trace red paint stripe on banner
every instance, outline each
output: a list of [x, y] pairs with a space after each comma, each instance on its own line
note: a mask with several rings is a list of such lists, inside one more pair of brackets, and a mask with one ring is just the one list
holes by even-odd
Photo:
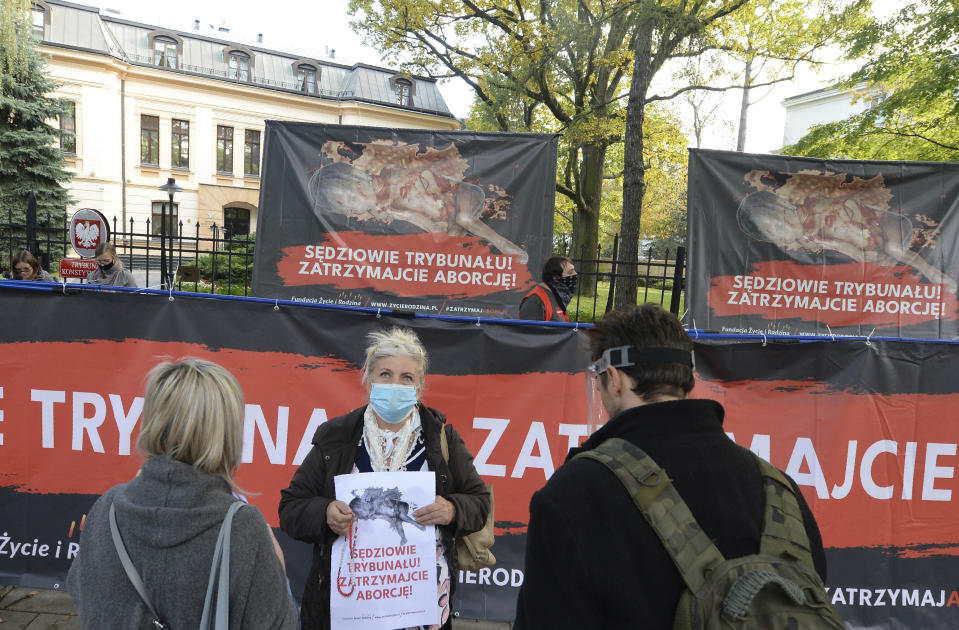
[[789, 261], [767, 261], [754, 264], [749, 274], [713, 277], [707, 303], [716, 316], [757, 316], [766, 321], [795, 319], [822, 322], [836, 327], [866, 324], [882, 327], [911, 325], [934, 320], [954, 320], [959, 318], [959, 300], [943, 286], [929, 283], [907, 265], [883, 266], [876, 263], [860, 263], [817, 265], [805, 265]]
[[[34, 371], [13, 370], [3, 379], [3, 467], [0, 484], [28, 492], [98, 494], [134, 476], [142, 460], [135, 452], [139, 406], [147, 371], [164, 358], [190, 356], [212, 360], [227, 367], [239, 379], [245, 395], [249, 462], [240, 465], [236, 479], [272, 525], [277, 525], [276, 511], [280, 490], [288, 485], [298, 463], [310, 449], [312, 435], [319, 424], [366, 403], [359, 370], [343, 361], [280, 353], [227, 350], [213, 351], [200, 345], [129, 340], [122, 342], [105, 341], [6, 344], [2, 349], [6, 356], [30, 356], [33, 365], [45, 365], [42, 382], [36, 381]], [[585, 425], [574, 423], [585, 415], [582, 375], [535, 373], [515, 375], [428, 376], [424, 402], [444, 412], [474, 455], [477, 468], [494, 487], [497, 499], [496, 521], [525, 528], [529, 498], [563, 460], [567, 449], [585, 436]]]
[[286, 286], [324, 285], [339, 290], [362, 289], [370, 288], [403, 297], [431, 295], [443, 295], [453, 298], [477, 297], [507, 291], [521, 291], [533, 283], [527, 266], [519, 261], [516, 255], [496, 253], [480, 239], [475, 237], [454, 237], [444, 234], [423, 233], [400, 235], [376, 235], [359, 232], [336, 232], [313, 245], [285, 247], [277, 271]]
[[936, 545], [936, 554], [959, 555], [959, 531], [956, 527], [953, 503], [959, 486], [956, 479], [959, 395], [871, 394], [835, 391], [822, 382], [787, 381], [699, 382], [695, 395], [720, 401], [726, 409], [725, 431], [732, 433], [736, 442], [764, 455], [796, 480], [817, 517], [827, 547], [896, 547], [921, 555], [923, 546]]

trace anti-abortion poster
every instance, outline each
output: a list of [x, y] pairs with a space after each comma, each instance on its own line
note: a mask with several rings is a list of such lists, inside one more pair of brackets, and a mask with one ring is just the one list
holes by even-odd
[[[61, 589], [90, 506], [106, 490], [133, 477], [142, 462], [134, 447], [143, 408], [144, 376], [159, 360], [193, 355], [220, 363], [236, 375], [245, 393], [244, 448], [236, 480], [269, 523], [277, 528], [279, 494], [309, 452], [317, 426], [363, 405], [367, 396], [360, 379], [366, 333], [398, 324], [411, 327], [421, 337], [431, 358], [422, 402], [444, 413], [474, 457], [475, 470], [495, 489], [496, 566], [475, 571], [457, 571], [451, 613], [459, 618], [510, 621], [523, 574], [529, 499], [563, 463], [568, 450], [586, 437], [583, 332], [574, 329], [392, 318], [384, 315], [201, 297], [114, 294], [23, 291], [0, 281], [0, 310], [31, 315], [0, 331], [0, 583]], [[959, 627], [959, 530], [956, 526], [959, 407], [959, 346], [939, 342], [838, 341], [825, 343], [696, 345], [697, 386], [693, 395], [717, 399], [726, 409], [724, 428], [736, 442], [758, 453], [794, 477], [816, 515], [827, 548], [829, 596], [851, 627], [883, 629]], [[291, 540], [278, 529], [295, 595], [301, 594], [313, 554], [308, 544]], [[404, 521], [407, 538], [417, 529]]]
[[553, 135], [408, 130], [267, 121], [252, 292], [257, 296], [309, 302], [458, 315], [515, 317], [521, 298], [535, 282], [551, 250], [557, 140]]
[[691, 149], [689, 167], [688, 222], [689, 229], [688, 326], [727, 333], [746, 333], [886, 336], [953, 339], [959, 332], [959, 301], [956, 294], [959, 275], [959, 164], [826, 160]]
[[[443, 580], [438, 580], [436, 528], [419, 524], [413, 516], [414, 511], [435, 502], [435, 485], [434, 472], [380, 472], [339, 475], [334, 478], [337, 499], [349, 505], [355, 518], [348, 535], [335, 539], [331, 553], [331, 586], [330, 593], [331, 627], [347, 630], [378, 630], [437, 625], [443, 613], [444, 621], [450, 617], [450, 575], [448, 566]], [[446, 596], [441, 599], [437, 592], [444, 588]]]

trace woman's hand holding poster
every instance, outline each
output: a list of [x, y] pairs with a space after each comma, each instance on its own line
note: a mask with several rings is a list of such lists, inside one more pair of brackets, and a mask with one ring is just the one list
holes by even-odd
[[435, 477], [433, 472], [400, 472], [396, 473], [364, 473], [341, 475], [335, 478], [336, 497], [350, 506], [355, 518], [348, 536], [338, 538], [332, 547], [331, 566], [331, 626], [344, 629], [385, 630], [438, 623], [435, 526], [419, 525], [412, 515], [415, 510], [435, 501]]

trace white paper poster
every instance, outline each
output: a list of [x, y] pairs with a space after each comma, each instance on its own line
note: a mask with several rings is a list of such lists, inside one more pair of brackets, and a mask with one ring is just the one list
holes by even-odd
[[339, 538], [333, 543], [331, 561], [331, 627], [339, 629], [390, 630], [438, 623], [435, 526], [418, 525], [412, 515], [414, 511], [435, 501], [435, 477], [433, 472], [398, 472], [394, 473], [361, 473], [335, 476], [336, 497], [350, 506], [356, 517], [350, 536]]

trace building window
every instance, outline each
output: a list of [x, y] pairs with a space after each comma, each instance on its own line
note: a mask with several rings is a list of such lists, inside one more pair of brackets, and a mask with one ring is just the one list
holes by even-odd
[[166, 234], [172, 236], [179, 236], [178, 213], [178, 203], [174, 202], [172, 205], [172, 213], [169, 209], [169, 202], [152, 202], [151, 234], [157, 236], [161, 234], [161, 219], [164, 206], [168, 206], [167, 211]]
[[228, 207], [224, 209], [224, 227], [226, 234], [225, 238], [233, 238], [250, 234], [250, 211], [244, 208]]
[[159, 116], [141, 115], [141, 164], [153, 166], [159, 166]]
[[405, 79], [397, 79], [394, 83], [394, 88], [396, 96], [396, 101], [399, 105], [408, 106], [412, 106], [412, 86], [411, 82]]
[[248, 176], [259, 176], [260, 150], [260, 131], [247, 129], [245, 132], [244, 153], [244, 174]]
[[76, 106], [74, 101], [68, 100], [62, 100], [61, 105], [62, 109], [59, 115], [59, 124], [60, 128], [59, 139], [60, 148], [65, 154], [76, 155]]
[[172, 119], [172, 139], [171, 164], [172, 168], [189, 169], [189, 121]]
[[42, 41], [45, 36], [45, 27], [47, 23], [47, 11], [45, 7], [37, 4], [31, 4], [32, 31], [32, 35], [35, 40]]
[[244, 53], [235, 51], [229, 53], [229, 78], [244, 82], [250, 82], [250, 57]]
[[301, 64], [296, 68], [297, 76], [297, 84], [299, 91], [310, 94], [316, 94], [316, 68], [305, 64]]
[[155, 65], [172, 68], [178, 68], [178, 45], [176, 41], [170, 38], [164, 37], [157, 37], [153, 39], [154, 61]]
[[233, 128], [225, 126], [217, 125], [217, 159], [216, 170], [221, 173], [228, 174], [233, 174]]

